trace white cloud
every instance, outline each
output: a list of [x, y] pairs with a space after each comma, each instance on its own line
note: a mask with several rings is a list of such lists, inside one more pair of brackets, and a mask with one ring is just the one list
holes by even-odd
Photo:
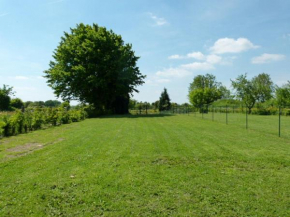
[[252, 63], [255, 64], [261, 64], [268, 63], [276, 61], [280, 61], [285, 59], [285, 55], [279, 54], [271, 54], [265, 53], [260, 56], [254, 57], [252, 59]]
[[156, 82], [159, 83], [169, 83], [171, 81], [168, 79], [157, 79]]
[[178, 55], [172, 55], [167, 58], [169, 59], [182, 59], [185, 57]]
[[156, 26], [162, 26], [168, 24], [168, 23], [165, 18], [158, 17], [151, 13], [149, 13], [149, 14], [151, 18], [155, 23]]
[[187, 56], [189, 58], [193, 58], [199, 60], [204, 60], [205, 59], [205, 55], [200, 52], [195, 52], [191, 53], [188, 53]]
[[234, 53], [238, 53], [252, 49], [255, 49], [259, 47], [259, 46], [254, 45], [253, 43], [246, 38], [238, 38], [237, 40], [230, 38], [220, 38], [222, 39], [218, 39], [210, 49], [211, 52], [215, 54]]
[[193, 62], [193, 63], [181, 65], [181, 67], [187, 69], [195, 71], [198, 70], [205, 71], [214, 69], [214, 67], [211, 63], [205, 62]]
[[13, 79], [20, 80], [28, 80], [30, 78], [23, 76], [16, 76], [14, 77], [13, 78]]
[[219, 56], [214, 54], [213, 54], [206, 56], [206, 62], [210, 64], [216, 64], [221, 63], [222, 59], [223, 58]]

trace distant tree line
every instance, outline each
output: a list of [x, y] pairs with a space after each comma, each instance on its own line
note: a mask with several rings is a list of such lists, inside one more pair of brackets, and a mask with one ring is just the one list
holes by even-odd
[[217, 82], [215, 76], [210, 74], [203, 75], [199, 75], [195, 76], [192, 83], [190, 83], [188, 97], [191, 104], [196, 107], [200, 107], [204, 105], [212, 104], [214, 102], [218, 100], [234, 100], [244, 105], [248, 108], [249, 113], [251, 113], [252, 108], [256, 105], [286, 106], [290, 106], [290, 82], [281, 86], [274, 85], [273, 81], [271, 80], [270, 75], [265, 73], [262, 73], [250, 79], [248, 79], [246, 74], [239, 75], [235, 80], [231, 80], [231, 85], [234, 91], [233, 95], [225, 86], [223, 86], [221, 82]]
[[16, 109], [24, 109], [30, 107], [43, 107], [54, 108], [58, 107], [63, 103], [57, 100], [37, 101], [28, 101], [24, 102], [19, 98], [11, 98], [14, 96], [15, 92], [13, 91], [13, 87], [11, 87], [7, 85], [4, 84], [2, 88], [0, 88], [0, 111], [12, 111]]

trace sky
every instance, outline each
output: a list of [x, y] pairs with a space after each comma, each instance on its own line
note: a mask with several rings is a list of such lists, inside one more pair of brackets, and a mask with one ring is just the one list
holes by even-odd
[[170, 0], [68, 0], [0, 0], [0, 88], [4, 84], [14, 87], [15, 97], [19, 97], [24, 101], [43, 101], [56, 98], [51, 88], [47, 86], [43, 71], [48, 69], [54, 51], [58, 45], [62, 36], [80, 23], [89, 24], [95, 23], [120, 34], [125, 42], [132, 44], [135, 54], [140, 57], [138, 65], [142, 74], [146, 75], [145, 84], [138, 87], [139, 93], [134, 93], [134, 100], [152, 102], [158, 100], [163, 89], [167, 88], [171, 101], [179, 103], [188, 102], [188, 88], [194, 77], [208, 73], [215, 75], [217, 80], [231, 89], [231, 81], [239, 75], [247, 73], [249, 79], [261, 73], [268, 73], [276, 85], [284, 85], [290, 77], [290, 0], [184, 0], [180, 1]]

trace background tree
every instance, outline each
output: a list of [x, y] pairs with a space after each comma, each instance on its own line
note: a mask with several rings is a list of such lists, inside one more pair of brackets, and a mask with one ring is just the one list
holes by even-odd
[[190, 103], [194, 106], [196, 107], [200, 107], [204, 105], [210, 104], [215, 101], [224, 97], [228, 97], [230, 95], [229, 92], [226, 87], [221, 85], [221, 83], [216, 81], [216, 77], [215, 76], [210, 74], [205, 74], [207, 75], [198, 75], [194, 78], [192, 83], [190, 83], [189, 91], [189, 95], [188, 95]]
[[24, 104], [22, 100], [18, 98], [14, 98], [16, 99], [12, 99], [10, 103], [10, 106], [18, 109], [22, 109], [24, 106]]
[[48, 100], [44, 102], [45, 107], [57, 107], [61, 105], [61, 102], [57, 100]]
[[251, 80], [247, 79], [247, 74], [238, 76], [236, 80], [231, 82], [233, 87], [236, 91], [236, 97], [241, 100], [246, 106], [249, 110], [249, 113], [251, 113], [251, 110], [254, 106], [256, 102], [262, 102], [262, 103], [272, 98], [273, 88], [273, 83], [271, 80], [269, 75], [262, 73], [255, 77]]
[[54, 61], [50, 61], [50, 68], [45, 71], [46, 76], [49, 86], [53, 88], [56, 96], [60, 97], [65, 101], [69, 101], [75, 99], [85, 103], [92, 104], [96, 109], [114, 112], [115, 113], [127, 113], [128, 109], [130, 94], [138, 91], [136, 87], [143, 84], [145, 76], [140, 73], [139, 69], [136, 65], [139, 58], [135, 56], [131, 44], [125, 44], [121, 36], [107, 30], [103, 27], [99, 27], [97, 24], [89, 25], [79, 24], [76, 28], [72, 29], [70, 33], [64, 33], [60, 43], [53, 55]]
[[275, 93], [277, 104], [280, 106], [289, 106], [290, 104], [290, 81], [288, 81], [288, 83], [284, 85], [283, 85], [280, 87], [277, 86], [276, 89]]
[[274, 85], [270, 77], [270, 75], [263, 73], [262, 73], [252, 79], [252, 82], [255, 89], [256, 100], [259, 102], [263, 103], [268, 100], [270, 100], [273, 96], [274, 88], [275, 90]]
[[11, 99], [10, 96], [14, 95], [13, 88], [8, 86], [4, 84], [2, 89], [1, 87], [0, 90], [0, 111], [9, 110], [10, 104]]
[[159, 101], [159, 111], [165, 111], [170, 110], [171, 106], [171, 102], [169, 101], [171, 101], [167, 92], [167, 90], [165, 87], [164, 90], [161, 94]]

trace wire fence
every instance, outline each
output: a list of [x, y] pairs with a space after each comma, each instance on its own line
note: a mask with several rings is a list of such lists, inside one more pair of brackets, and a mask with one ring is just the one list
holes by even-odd
[[290, 107], [273, 107], [275, 106], [266, 107], [258, 106], [254, 108], [250, 109], [244, 106], [230, 106], [226, 105], [224, 106], [204, 105], [197, 108], [195, 107], [189, 107], [177, 108], [179, 107], [172, 108], [172, 113], [193, 115], [195, 117], [216, 122], [221, 122], [227, 125], [236, 125], [242, 128], [248, 129], [255, 130], [279, 136], [280, 137], [290, 138]]
[[172, 106], [170, 110], [161, 112], [155, 109], [147, 109], [131, 110], [131, 114], [143, 115], [156, 114], [183, 114], [210, 121], [223, 123], [227, 125], [233, 125], [238, 126], [245, 129], [254, 130], [281, 137], [290, 139], [290, 107], [279, 107], [271, 106], [265, 107], [261, 106], [257, 106], [251, 109], [244, 106], [238, 106], [226, 105], [220, 106], [208, 105], [204, 105], [199, 107], [185, 106]]

